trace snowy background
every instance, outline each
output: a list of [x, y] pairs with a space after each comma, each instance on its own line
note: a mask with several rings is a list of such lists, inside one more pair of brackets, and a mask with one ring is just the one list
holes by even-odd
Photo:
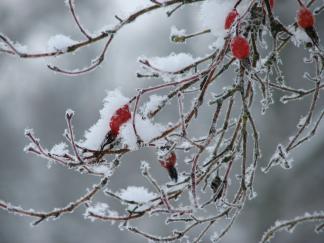
[[[64, 116], [66, 110], [71, 107], [75, 112], [74, 124], [77, 138], [81, 139], [88, 128], [98, 120], [99, 114], [106, 91], [118, 88], [127, 96], [135, 95], [135, 88], [144, 87], [152, 80], [144, 79], [136, 79], [135, 72], [139, 69], [138, 56], [166, 56], [172, 53], [191, 53], [192, 58], [201, 57], [210, 51], [208, 46], [215, 42], [215, 35], [206, 35], [187, 41], [186, 45], [173, 44], [169, 40], [171, 27], [175, 26], [190, 33], [202, 30], [207, 23], [200, 14], [201, 3], [184, 8], [167, 18], [164, 10], [151, 13], [139, 19], [134, 23], [125, 27], [116, 37], [102, 66], [93, 72], [77, 77], [67, 77], [54, 73], [45, 67], [49, 63], [72, 69], [85, 66], [100, 53], [103, 42], [78, 52], [74, 55], [68, 55], [57, 58], [26, 60], [0, 55], [0, 185], [0, 198], [16, 205], [39, 210], [50, 210], [56, 207], [61, 207], [83, 194], [97, 180], [90, 176], [83, 176], [59, 166], [52, 166], [50, 170], [46, 161], [24, 153], [23, 149], [28, 142], [23, 136], [25, 128], [34, 128], [36, 134], [44, 144], [51, 147], [62, 140], [62, 133], [66, 126]], [[256, 181], [256, 190], [259, 196], [248, 202], [237, 222], [222, 242], [258, 242], [264, 231], [274, 223], [276, 219], [288, 219], [309, 212], [324, 210], [324, 167], [323, 138], [324, 127], [323, 121], [319, 128], [318, 135], [305, 145], [302, 150], [294, 152], [294, 166], [290, 171], [275, 168], [266, 175], [259, 172]], [[37, 0], [0, 0], [0, 31], [15, 40], [28, 47], [30, 51], [48, 50], [48, 43], [58, 34], [69, 36], [73, 41], [82, 38], [63, 1]], [[118, 226], [100, 222], [92, 222], [83, 218], [84, 208], [80, 207], [74, 214], [63, 216], [60, 220], [45, 222], [34, 228], [30, 227], [30, 218], [17, 217], [0, 210], [0, 243], [41, 242], [51, 243], [58, 242], [69, 243], [80, 242], [107, 243], [116, 242], [143, 242], [142, 238], [124, 231], [119, 231]], [[276, 103], [264, 116], [258, 116], [257, 125], [263, 135], [261, 142], [263, 153], [260, 165], [265, 165], [278, 143], [287, 141], [287, 137], [295, 131], [295, 126], [308, 107], [309, 99], [282, 105], [277, 98]], [[103, 1], [76, 1], [77, 11], [82, 23], [92, 33], [116, 23], [115, 14], [122, 16], [137, 8], [137, 4], [147, 4], [148, 0], [119, 0]], [[153, 154], [136, 153], [127, 160], [114, 179], [113, 190], [125, 188], [129, 185], [141, 186], [143, 182], [137, 179], [141, 160], [158, 162]], [[288, 83], [297, 87], [304, 87], [302, 76], [306, 68], [301, 61], [305, 51], [291, 46], [283, 52], [284, 70]], [[280, 233], [273, 242], [298, 243], [309, 242], [318, 243], [323, 242], [324, 236], [315, 234], [310, 224], [303, 227], [297, 227], [294, 234]], [[277, 1], [275, 12], [284, 23], [290, 23], [294, 18], [297, 5], [294, 1]], [[140, 222], [140, 228], [145, 228], [149, 231], [167, 230], [150, 220]], [[324, 25], [323, 14], [317, 18], [318, 29], [323, 31]], [[162, 117], [166, 121], [172, 117], [171, 112]], [[224, 85], [229, 77], [225, 75], [221, 78]], [[166, 180], [166, 174], [161, 172], [158, 176]], [[318, 104], [323, 108], [324, 102], [322, 97]], [[104, 201], [105, 197], [99, 198]]]

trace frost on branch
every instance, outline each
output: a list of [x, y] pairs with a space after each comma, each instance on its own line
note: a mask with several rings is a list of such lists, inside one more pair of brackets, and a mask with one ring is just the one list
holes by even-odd
[[51, 154], [63, 156], [62, 155], [68, 154], [68, 145], [66, 143], [62, 142], [53, 146], [50, 152]]
[[[28, 53], [4, 35], [0, 35], [0, 52], [24, 58], [42, 58], [69, 53], [104, 40], [102, 51], [88, 66], [80, 70], [71, 71], [49, 66], [51, 70], [67, 75], [80, 75], [94, 70], [104, 61], [116, 33], [142, 16], [160, 9], [169, 17], [190, 4], [198, 5], [195, 9], [200, 18], [196, 32], [190, 33], [185, 29], [180, 30], [173, 26], [170, 30], [172, 43], [187, 44], [186, 39], [208, 35], [212, 38], [208, 52], [196, 57], [189, 53], [179, 52], [148, 58], [144, 56], [138, 58], [141, 68], [137, 74], [137, 78], [144, 78], [144, 88], [134, 90], [131, 97], [125, 97], [120, 90], [108, 91], [96, 122], [85, 132], [74, 130], [73, 119], [82, 119], [83, 114], [75, 114], [70, 109], [65, 113], [66, 129], [63, 135], [65, 140], [48, 149], [31, 129], [24, 132], [30, 144], [26, 146], [25, 151], [78, 173], [99, 177], [100, 181], [78, 199], [61, 208], [46, 212], [30, 211], [0, 200], [0, 209], [37, 219], [34, 224], [72, 212], [83, 204], [86, 208], [85, 218], [112, 222], [121, 221], [120, 227], [153, 242], [168, 242], [186, 240], [193, 242], [203, 242], [207, 238], [217, 241], [227, 235], [248, 201], [256, 196], [255, 186], [261, 153], [259, 123], [264, 117], [259, 115], [275, 106], [297, 101], [306, 103], [308, 108], [299, 121], [288, 121], [295, 130], [290, 137], [281, 142], [263, 171], [267, 172], [276, 164], [286, 169], [291, 167], [293, 151], [316, 135], [324, 115], [319, 99], [324, 87], [324, 57], [312, 8], [316, 6], [319, 15], [323, 7], [320, 3], [297, 1], [292, 5], [298, 13], [295, 21], [285, 24], [275, 11], [275, 5], [281, 5], [281, 1], [265, 0], [254, 1], [242, 0], [165, 0], [159, 0], [127, 2], [127, 7], [115, 15], [116, 22], [91, 35], [81, 24], [73, 0], [66, 0], [66, 4], [77, 27], [83, 35], [83, 39], [75, 41], [66, 36], [58, 35], [50, 38], [47, 53]], [[301, 49], [305, 54], [304, 64], [313, 67], [300, 79], [308, 85], [297, 89], [284, 74], [282, 52], [287, 46]], [[128, 170], [125, 161], [130, 158], [139, 171], [130, 171], [146, 182], [143, 186], [125, 185], [112, 190], [109, 183], [114, 183], [117, 170]], [[288, 228], [293, 229], [300, 222], [323, 220], [323, 213], [316, 213], [287, 221], [279, 222], [265, 234], [263, 241], [268, 241], [275, 231]], [[173, 229], [164, 235], [155, 235], [141, 228], [141, 223], [153, 215], [164, 224], [172, 224]], [[135, 161], [135, 153], [141, 152], [144, 157], [148, 152], [156, 154], [147, 162]], [[171, 121], [164, 125], [161, 121], [169, 108], [173, 110]], [[123, 210], [115, 211], [111, 208], [110, 200], [116, 200]], [[221, 76], [227, 72], [233, 76], [225, 82], [219, 82]], [[95, 196], [101, 192], [107, 197], [96, 203]], [[169, 177], [157, 177], [158, 170], [169, 173]], [[322, 224], [317, 227], [318, 232], [324, 228]], [[204, 126], [194, 126], [202, 121]]]
[[324, 212], [315, 212], [311, 214], [306, 212], [303, 216], [299, 216], [291, 220], [276, 221], [274, 225], [265, 232], [260, 242], [258, 243], [263, 243], [270, 242], [272, 238], [274, 238], [275, 234], [281, 231], [285, 230], [290, 233], [293, 233], [296, 227], [301, 224], [306, 223], [310, 223], [315, 222], [317, 225], [314, 232], [318, 233], [323, 229], [324, 219]]
[[129, 186], [125, 189], [120, 189], [122, 190], [116, 194], [119, 195], [119, 196], [123, 201], [128, 203], [128, 210], [133, 210], [140, 205], [145, 204], [149, 202], [153, 199], [157, 197], [157, 194], [150, 192], [149, 192], [147, 188], [142, 187], [130, 186]]
[[150, 114], [157, 109], [165, 104], [166, 101], [167, 103], [168, 97], [166, 96], [161, 96], [154, 94], [149, 97], [149, 101], [145, 103], [142, 107], [142, 112], [145, 117], [149, 117], [151, 116]]
[[[146, 75], [158, 72], [165, 82], [172, 82], [175, 78], [179, 80], [188, 75], [188, 73], [181, 71], [185, 68], [193, 63], [198, 59], [192, 57], [192, 55], [187, 53], [172, 53], [167, 56], [163, 57], [154, 57], [148, 58], [143, 56], [139, 58], [139, 62], [144, 65], [142, 67]], [[177, 74], [176, 76], [173, 74]]]
[[286, 149], [283, 145], [279, 144], [276, 151], [271, 158], [269, 163], [267, 167], [261, 169], [265, 172], [267, 172], [269, 171], [271, 167], [278, 165], [285, 169], [290, 169], [292, 165], [293, 160], [290, 156]]

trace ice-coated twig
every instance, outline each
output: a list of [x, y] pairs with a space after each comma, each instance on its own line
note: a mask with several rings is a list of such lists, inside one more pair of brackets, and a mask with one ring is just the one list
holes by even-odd
[[22, 207], [12, 206], [11, 204], [0, 201], [0, 208], [2, 208], [10, 212], [23, 216], [27, 216], [35, 218], [39, 218], [34, 222], [33, 221], [33, 225], [36, 225], [49, 218], [57, 218], [62, 215], [69, 213], [71, 213], [77, 208], [83, 204], [91, 200], [97, 192], [101, 190], [107, 183], [109, 178], [105, 177], [104, 176], [99, 183], [93, 186], [92, 190], [91, 190], [77, 200], [68, 204], [67, 206], [60, 208], [58, 208], [48, 212], [39, 212], [32, 210], [27, 210], [20, 208]]
[[75, 141], [73, 130], [72, 122], [72, 118], [74, 114], [74, 112], [70, 110], [69, 109], [66, 113], [66, 119], [68, 128], [69, 136], [73, 150], [74, 153], [78, 161], [82, 164], [84, 163], [83, 159], [80, 156], [78, 150], [76, 146]]
[[67, 75], [78, 75], [83, 74], [89, 72], [93, 70], [97, 67], [104, 61], [105, 55], [111, 42], [113, 39], [114, 35], [112, 34], [111, 34], [108, 39], [100, 55], [94, 60], [92, 62], [89, 66], [84, 68], [80, 70], [65, 70], [58, 67], [57, 66], [47, 65], [50, 70]]
[[296, 218], [291, 220], [277, 221], [274, 226], [273, 226], [266, 231], [262, 237], [262, 238], [259, 243], [262, 243], [271, 242], [271, 239], [274, 238], [275, 234], [283, 230], [287, 230], [288, 232], [292, 232], [292, 231], [296, 226], [301, 224], [303, 223], [318, 222], [323, 223], [324, 219], [324, 213], [322, 212], [316, 212], [312, 214], [306, 214], [303, 216], [296, 217]]
[[92, 39], [91, 35], [88, 33], [87, 32], [83, 27], [80, 22], [78, 17], [75, 12], [75, 3], [74, 1], [76, 0], [68, 0], [68, 2], [69, 8], [74, 20], [76, 23], [79, 29], [85, 37], [89, 39], [90, 40]]

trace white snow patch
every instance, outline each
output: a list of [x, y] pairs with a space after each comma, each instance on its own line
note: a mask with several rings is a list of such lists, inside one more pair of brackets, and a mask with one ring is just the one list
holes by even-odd
[[154, 94], [149, 97], [149, 101], [143, 105], [141, 110], [142, 110], [143, 115], [146, 116], [151, 112], [155, 110], [162, 104], [166, 101], [167, 97], [168, 96], [161, 96]]
[[[145, 143], [149, 142], [152, 138], [154, 138], [160, 135], [164, 129], [165, 128], [161, 125], [152, 123], [151, 120], [147, 119], [143, 119], [140, 115], [136, 115], [135, 120], [135, 124], [137, 132], [140, 137], [143, 141]], [[129, 149], [134, 150], [138, 148], [137, 142], [137, 138], [134, 131], [132, 123], [132, 120], [130, 120], [122, 126], [120, 130], [120, 135], [122, 139], [122, 143], [128, 147]]]
[[212, 43], [209, 47], [209, 49], [220, 49], [224, 46], [225, 42], [225, 39], [221, 37], [219, 38], [217, 38], [215, 42]]
[[66, 154], [68, 154], [69, 150], [68, 152], [68, 145], [66, 143], [62, 142], [61, 143], [54, 145], [50, 151], [50, 153], [55, 155], [62, 156]]
[[117, 15], [121, 18], [123, 19], [127, 17], [131, 14], [135, 12], [150, 6], [153, 4], [148, 0], [131, 0], [133, 1], [125, 0], [118, 0], [117, 2], [116, 0], [117, 8], [119, 11]]
[[177, 29], [177, 28], [176, 26], [172, 26], [171, 28], [171, 32], [170, 35], [172, 36], [176, 35], [177, 36], [181, 36], [186, 35], [186, 30], [184, 29]]
[[193, 58], [191, 54], [185, 53], [181, 53], [175, 54], [177, 53], [171, 53], [171, 54], [165, 57], [153, 57], [148, 59], [151, 64], [162, 71], [168, 72], [172, 72], [177, 71], [195, 62], [195, 58]]
[[51, 52], [56, 51], [66, 51], [66, 50], [68, 47], [77, 43], [77, 41], [72, 40], [70, 37], [62, 35], [63, 34], [57, 34], [59, 35], [52, 36], [48, 41], [47, 46], [47, 50]]
[[111, 166], [103, 165], [94, 165], [96, 166], [92, 166], [91, 169], [93, 172], [97, 173], [101, 173], [105, 175], [106, 177], [110, 177], [112, 175], [112, 171], [110, 167]]
[[15, 48], [16, 48], [18, 52], [23, 53], [27, 53], [28, 51], [28, 47], [25, 45], [20, 44], [20, 43], [17, 42], [13, 44]]
[[[118, 217], [118, 213], [109, 209], [109, 205], [105, 203], [99, 202], [95, 204], [88, 207], [85, 212], [84, 215], [85, 218], [89, 218], [92, 222], [93, 221], [97, 218], [93, 217], [92, 218], [90, 213], [92, 213], [99, 216], [108, 217]], [[111, 220], [111, 223], [113, 224], [116, 222], [113, 220]]]
[[[28, 49], [29, 48], [25, 45], [23, 45], [18, 42], [15, 42], [11, 41], [8, 37], [8, 40], [10, 43], [18, 52], [23, 53], [27, 53]], [[11, 48], [4, 42], [0, 42], [0, 49], [11, 51]]]
[[306, 34], [304, 30], [298, 27], [298, 28], [295, 29], [293, 28], [289, 31], [293, 34], [292, 41], [296, 47], [299, 47], [301, 44], [309, 42], [312, 42], [308, 35]]
[[95, 214], [103, 216], [109, 208], [109, 206], [105, 203], [99, 202], [87, 208], [86, 213], [89, 212], [91, 212]]
[[147, 188], [141, 187], [132, 186], [128, 186], [126, 189], [122, 189], [120, 193], [118, 193], [121, 198], [128, 201], [133, 201], [139, 203], [146, 203], [155, 198], [156, 196], [157, 198], [157, 194], [150, 192], [149, 192]]
[[1, 42], [0, 43], [0, 49], [7, 50], [9, 50], [7, 45], [5, 43]]

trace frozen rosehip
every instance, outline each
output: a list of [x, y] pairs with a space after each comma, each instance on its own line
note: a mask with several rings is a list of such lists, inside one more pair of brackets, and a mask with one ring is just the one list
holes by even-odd
[[160, 162], [161, 166], [165, 168], [165, 169], [169, 169], [175, 166], [176, 162], [176, 156], [175, 152], [173, 152], [169, 153], [163, 160], [160, 160]]
[[236, 36], [231, 40], [230, 47], [232, 54], [234, 57], [240, 60], [247, 58], [249, 55], [250, 50], [248, 41], [247, 40], [245, 37], [238, 35], [240, 36]]
[[226, 30], [231, 28], [232, 25], [236, 19], [239, 15], [236, 9], [234, 9], [230, 11], [227, 16], [225, 20], [225, 24], [224, 27]]
[[118, 109], [112, 117], [109, 124], [110, 128], [110, 130], [106, 135], [102, 143], [101, 144], [100, 149], [101, 151], [108, 145], [113, 143], [116, 139], [119, 133], [120, 127], [125, 123], [131, 118], [131, 114], [129, 110], [129, 106], [127, 104], [122, 107]]
[[298, 26], [305, 29], [308, 28], [314, 27], [315, 21], [314, 15], [313, 14], [309, 9], [305, 7], [302, 7], [298, 10], [297, 15], [297, 20]]
[[269, 0], [269, 2], [271, 10], [274, 8], [275, 0]]
[[178, 175], [177, 171], [175, 167], [176, 161], [176, 156], [175, 152], [171, 152], [162, 160], [160, 160], [160, 163], [163, 168], [167, 169], [168, 172], [171, 179], [175, 181], [177, 181], [178, 177]]
[[117, 136], [119, 132], [120, 127], [125, 123], [131, 118], [131, 114], [129, 110], [129, 106], [127, 104], [120, 108], [118, 109], [112, 117], [109, 124], [111, 131], [111, 133], [115, 136]]

